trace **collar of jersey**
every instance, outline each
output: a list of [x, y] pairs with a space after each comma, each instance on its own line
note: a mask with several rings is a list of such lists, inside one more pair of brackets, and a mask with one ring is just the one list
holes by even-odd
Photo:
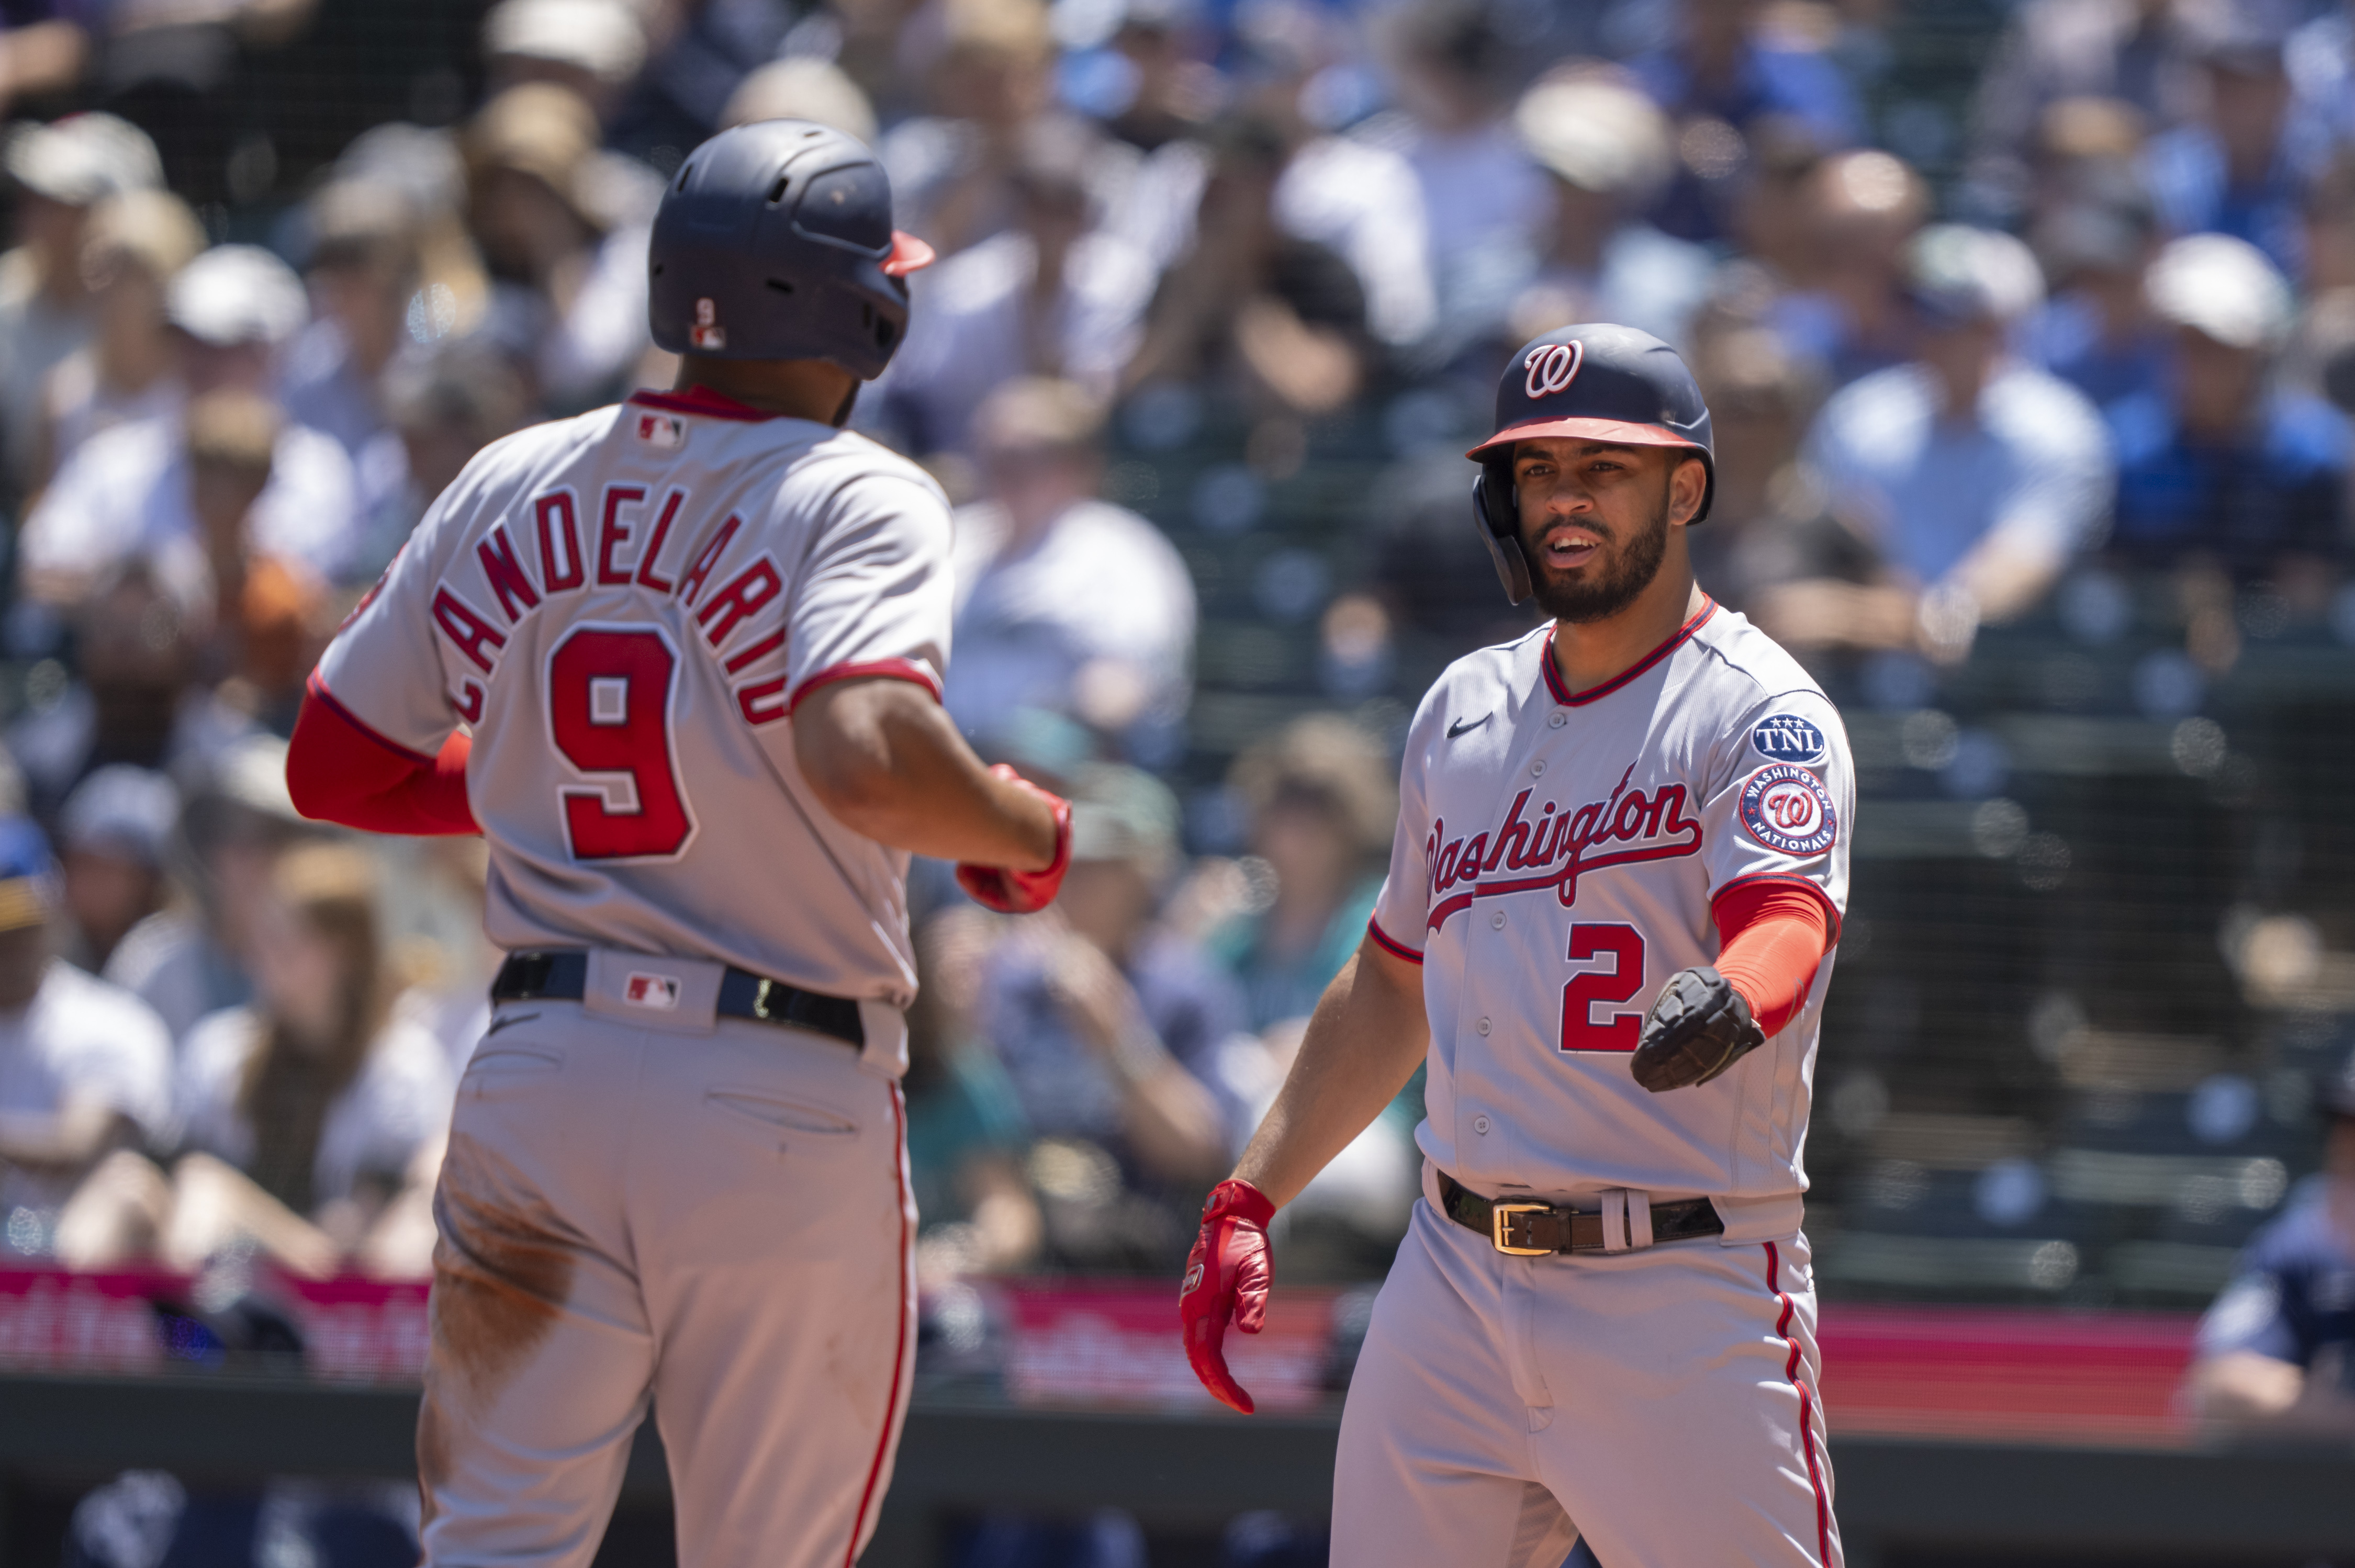
[[644, 389], [633, 393], [628, 400], [631, 404], [669, 411], [744, 422], [760, 422], [785, 417], [757, 408], [697, 384], [682, 391], [661, 391]]
[[1674, 634], [1630, 667], [1603, 683], [1573, 694], [1566, 689], [1552, 654], [1556, 628], [1549, 627], [1544, 642], [1541, 662], [1546, 683], [1557, 704], [1572, 706], [1584, 705], [1607, 695], [1643, 674], [1685, 642], [1717, 609], [1716, 602], [1704, 593], [1704, 603]]

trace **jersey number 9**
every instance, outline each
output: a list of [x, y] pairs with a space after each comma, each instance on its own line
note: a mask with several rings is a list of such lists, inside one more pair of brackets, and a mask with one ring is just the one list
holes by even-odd
[[664, 637], [655, 630], [585, 627], [570, 632], [550, 658], [548, 687], [552, 739], [558, 751], [581, 774], [608, 776], [613, 781], [560, 790], [570, 856], [578, 862], [668, 857], [681, 851], [694, 828], [677, 775], [670, 729], [670, 710], [678, 659]]

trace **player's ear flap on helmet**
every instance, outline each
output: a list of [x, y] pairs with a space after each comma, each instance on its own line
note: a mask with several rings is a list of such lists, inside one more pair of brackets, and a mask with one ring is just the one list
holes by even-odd
[[1532, 596], [1533, 586], [1529, 565], [1519, 541], [1518, 500], [1508, 462], [1484, 463], [1473, 491], [1473, 507], [1476, 524], [1510, 603], [1518, 606]]
[[1681, 480], [1687, 465], [1697, 465], [1701, 471], [1700, 488], [1692, 500], [1691, 511], [1677, 520], [1688, 526], [1706, 520], [1713, 494], [1713, 467], [1710, 460], [1698, 450], [1689, 449], [1678, 450], [1671, 450], [1676, 460], [1671, 471], [1672, 484]]

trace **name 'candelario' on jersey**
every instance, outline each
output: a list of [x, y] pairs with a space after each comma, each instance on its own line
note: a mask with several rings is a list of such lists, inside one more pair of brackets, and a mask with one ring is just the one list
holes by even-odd
[[[1631, 762], [1608, 799], [1558, 814], [1556, 802], [1544, 802], [1534, 819], [1524, 819], [1534, 790], [1524, 789], [1514, 798], [1501, 824], [1488, 832], [1448, 841], [1444, 818], [1435, 818], [1425, 845], [1433, 904], [1426, 928], [1436, 932], [1446, 919], [1479, 898], [1554, 887], [1563, 907], [1574, 905], [1581, 872], [1613, 865], [1694, 855], [1704, 841], [1701, 823], [1683, 815], [1689, 794], [1684, 784], [1664, 784], [1652, 790], [1626, 789], [1636, 766]], [[1501, 867], [1508, 870], [1539, 869], [1543, 874], [1482, 883], [1478, 878]], [[1639, 847], [1589, 856], [1589, 848], [1614, 842], [1634, 843]], [[1471, 882], [1471, 891], [1442, 898], [1451, 886]], [[1567, 854], [1570, 863], [1557, 871], [1550, 869]]]
[[[475, 546], [475, 557], [504, 617], [506, 630], [442, 579], [435, 587], [430, 611], [439, 630], [485, 675], [492, 673], [511, 630], [547, 599], [596, 587], [634, 588], [677, 599], [693, 611], [709, 646], [717, 653], [742, 624], [783, 594], [783, 579], [773, 561], [763, 552], [697, 605], [717, 565], [743, 524], [740, 516], [730, 513], [699, 546], [677, 552], [686, 567], [675, 580], [660, 575], [664, 556], [678, 516], [691, 497], [684, 487], [668, 490], [634, 560], [621, 558], [644, 523], [648, 493], [644, 486], [610, 484], [602, 488], [593, 561], [583, 552], [578, 500], [570, 486], [559, 486], [530, 501], [538, 569], [537, 578], [527, 569], [505, 522], [492, 527]], [[746, 722], [761, 726], [786, 716], [787, 675], [783, 673], [733, 689]], [[731, 676], [783, 647], [786, 634], [782, 626], [726, 659], [725, 668]], [[452, 702], [471, 724], [480, 721], [485, 695], [481, 683], [468, 679]]]

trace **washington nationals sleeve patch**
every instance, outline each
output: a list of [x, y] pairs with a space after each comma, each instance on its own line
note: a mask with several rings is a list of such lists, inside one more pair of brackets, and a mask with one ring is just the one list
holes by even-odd
[[1833, 801], [1821, 781], [1807, 768], [1778, 763], [1761, 768], [1743, 780], [1739, 796], [1740, 818], [1747, 833], [1765, 847], [1796, 858], [1811, 858], [1828, 852], [1837, 838], [1838, 823]]

